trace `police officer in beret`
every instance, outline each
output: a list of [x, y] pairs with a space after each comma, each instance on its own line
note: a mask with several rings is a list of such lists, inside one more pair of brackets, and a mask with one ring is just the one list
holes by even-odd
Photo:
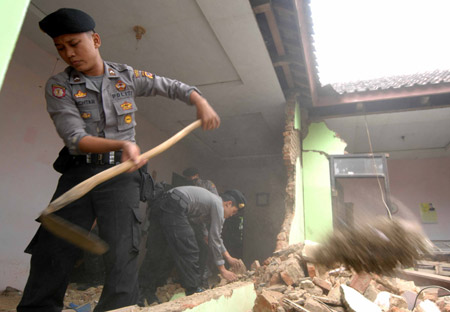
[[[208, 234], [208, 245], [210, 249], [215, 263], [220, 273], [225, 279], [232, 281], [236, 279], [236, 275], [225, 268], [225, 260], [230, 266], [235, 267], [240, 265], [240, 261], [229, 254], [221, 239], [221, 232], [225, 219], [234, 215], [246, 206], [246, 198], [240, 191], [235, 189], [226, 191], [220, 196], [216, 195], [205, 189], [197, 186], [180, 186], [170, 190], [160, 198], [151, 211], [151, 218], [159, 223], [166, 241], [166, 245], [175, 263], [180, 279], [181, 284], [185, 289], [186, 296], [198, 292], [202, 292], [201, 283], [201, 274], [199, 266], [199, 249], [193, 228], [190, 222], [201, 222], [209, 225]], [[155, 298], [154, 294], [155, 288], [146, 288], [142, 284], [140, 305], [143, 305], [143, 298], [149, 302], [153, 302]], [[141, 270], [146, 264], [144, 259]], [[160, 266], [165, 265], [160, 260]]]
[[182, 172], [183, 176], [187, 178], [189, 182], [196, 186], [202, 187], [208, 190], [217, 195], [219, 194], [215, 185], [212, 181], [208, 180], [201, 179], [199, 174], [199, 170], [197, 168], [193, 167], [189, 167]]
[[[95, 311], [105, 311], [135, 304], [138, 298], [138, 280], [137, 259], [140, 236], [138, 211], [141, 180], [141, 175], [138, 169], [145, 164], [145, 160], [139, 161], [140, 150], [135, 141], [135, 114], [137, 110], [135, 97], [160, 95], [173, 99], [177, 99], [196, 107], [198, 118], [202, 120], [203, 130], [216, 129], [220, 124], [220, 119], [198, 89], [178, 81], [162, 77], [145, 70], [135, 69], [127, 65], [104, 61], [100, 54], [101, 38], [94, 30], [95, 22], [87, 13], [76, 9], [64, 8], [51, 13], [38, 23], [40, 28], [51, 37], [60, 56], [69, 66], [62, 72], [50, 78], [45, 87], [47, 109], [59, 135], [66, 144], [54, 166], [62, 174], [52, 200], [86, 179], [121, 162], [131, 159], [136, 164], [129, 172], [118, 176], [96, 187], [87, 195], [55, 213], [88, 231], [96, 219], [100, 237], [108, 243], [110, 249], [104, 254], [105, 276], [104, 287]], [[81, 250], [49, 233], [41, 226], [26, 251], [32, 254], [30, 273], [21, 301], [16, 310], [20, 312], [31, 311], [59, 312], [63, 307], [63, 300], [69, 280], [69, 275], [76, 261], [81, 255]]]

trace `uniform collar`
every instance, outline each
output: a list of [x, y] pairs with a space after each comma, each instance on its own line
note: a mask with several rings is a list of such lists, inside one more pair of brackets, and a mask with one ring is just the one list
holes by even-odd
[[[79, 84], [86, 83], [86, 79], [84, 75], [82, 73], [71, 67], [69, 82], [72, 84]], [[119, 78], [119, 74], [117, 70], [108, 64], [109, 63], [104, 62], [105, 73], [104, 73], [106, 77], [111, 78]]]
[[111, 78], [118, 78], [119, 76], [119, 74], [116, 69], [115, 69], [105, 62], [104, 61], [105, 75], [106, 77]]
[[99, 92], [90, 79], [88, 79], [80, 72], [75, 69], [72, 68], [72, 70], [69, 75], [69, 83], [72, 84], [76, 85], [77, 84], [85, 84], [87, 89], [93, 90], [94, 91]]
[[86, 80], [83, 74], [72, 68], [72, 71], [70, 72], [70, 76], [69, 80], [70, 84], [81, 84], [86, 82]]

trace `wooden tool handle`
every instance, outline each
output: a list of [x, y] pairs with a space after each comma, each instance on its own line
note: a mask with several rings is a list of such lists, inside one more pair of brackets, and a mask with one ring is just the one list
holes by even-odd
[[[41, 214], [44, 216], [54, 212], [62, 208], [68, 204], [78, 199], [87, 193], [99, 184], [127, 171], [135, 165], [131, 159], [127, 161], [103, 171], [89, 178], [75, 186], [54, 200], [48, 206]], [[201, 126], [201, 120], [197, 120], [189, 125], [179, 132], [164, 142], [150, 150], [140, 155], [138, 159], [149, 159], [165, 151], [195, 129]]]

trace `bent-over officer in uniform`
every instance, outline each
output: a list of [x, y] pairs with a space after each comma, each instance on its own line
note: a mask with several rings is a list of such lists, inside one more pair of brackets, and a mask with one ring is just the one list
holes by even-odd
[[[187, 296], [204, 290], [200, 287], [201, 279], [201, 273], [199, 267], [199, 250], [195, 234], [190, 223], [194, 221], [209, 224], [208, 244], [219, 272], [225, 279], [232, 281], [236, 279], [236, 275], [225, 268], [225, 260], [232, 267], [240, 266], [240, 261], [229, 254], [222, 241], [221, 234], [224, 221], [235, 214], [246, 205], [245, 196], [238, 190], [229, 190], [218, 196], [203, 188], [195, 186], [180, 186], [170, 190], [159, 199], [151, 211], [151, 218], [157, 221], [160, 226], [170, 253], [174, 261], [180, 278], [180, 282], [184, 289]], [[141, 278], [142, 290], [140, 305], [144, 304], [142, 299], [153, 300], [155, 289], [145, 289], [145, 282]]]
[[[54, 165], [55, 169], [62, 173], [52, 200], [86, 179], [118, 163], [131, 159], [136, 164], [130, 171], [113, 178], [98, 186], [85, 196], [54, 213], [88, 231], [97, 219], [100, 237], [109, 244], [109, 250], [104, 254], [105, 278], [103, 290], [95, 311], [105, 311], [136, 304], [138, 297], [138, 279], [137, 260], [140, 237], [138, 209], [140, 197], [141, 176], [139, 168], [145, 164], [145, 160], [139, 161], [140, 150], [135, 141], [135, 116], [137, 109], [134, 97], [159, 95], [180, 100], [197, 108], [197, 118], [201, 119], [203, 130], [216, 129], [220, 123], [218, 115], [195, 87], [122, 64], [103, 61], [99, 51], [101, 44], [100, 36], [94, 31], [95, 23], [91, 16], [80, 10], [64, 8], [50, 14], [39, 23], [40, 28], [51, 37], [60, 56], [69, 65], [64, 71], [50, 78], [46, 84], [45, 93], [47, 109], [59, 135], [63, 139], [65, 146]], [[20, 312], [60, 312], [63, 308], [63, 301], [69, 280], [69, 274], [82, 253], [80, 249], [54, 236], [41, 226], [25, 251], [32, 254], [29, 277], [20, 303], [16, 310]]]

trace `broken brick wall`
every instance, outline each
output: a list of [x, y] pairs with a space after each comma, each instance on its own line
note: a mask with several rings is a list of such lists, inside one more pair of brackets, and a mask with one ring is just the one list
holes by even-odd
[[303, 235], [303, 203], [302, 199], [301, 154], [301, 140], [300, 127], [301, 129], [299, 106], [296, 100], [295, 96], [291, 96], [286, 103], [285, 114], [285, 130], [283, 134], [284, 139], [283, 152], [283, 159], [287, 174], [287, 178], [285, 204], [285, 218], [277, 238], [276, 250], [280, 250], [286, 248], [289, 244], [296, 243], [301, 240]]

